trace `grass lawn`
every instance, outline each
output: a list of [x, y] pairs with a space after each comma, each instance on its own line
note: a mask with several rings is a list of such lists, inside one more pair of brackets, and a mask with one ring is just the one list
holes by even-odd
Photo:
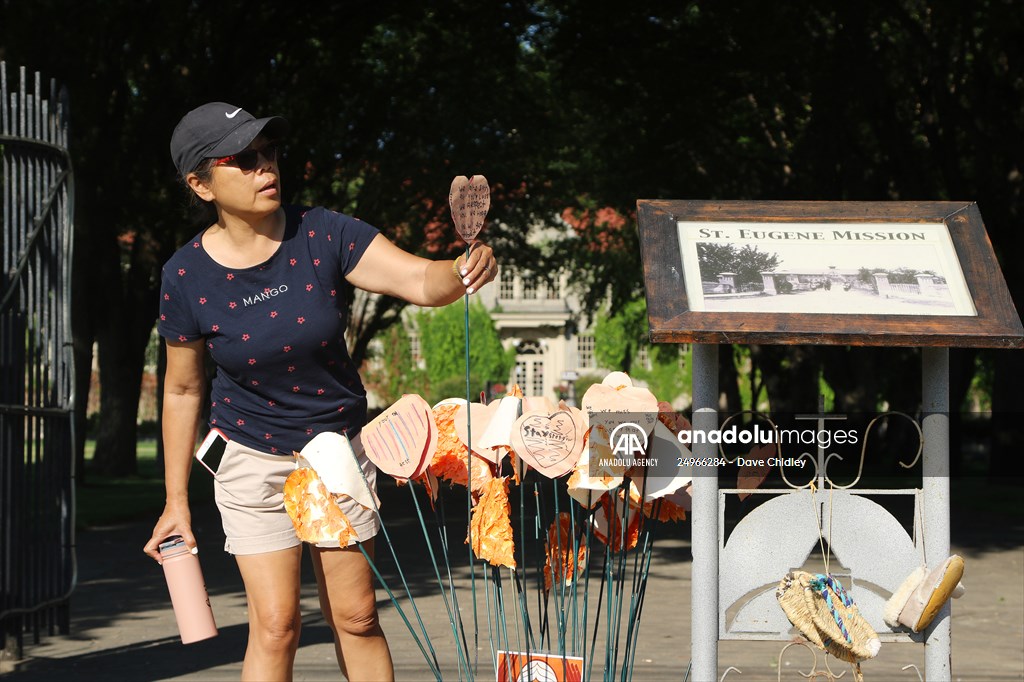
[[[163, 473], [156, 461], [156, 440], [148, 439], [137, 442], [138, 475], [119, 477], [102, 476], [89, 469], [94, 454], [95, 442], [91, 440], [86, 442], [85, 454], [87, 471], [84, 484], [79, 484], [76, 491], [77, 499], [77, 528], [86, 529], [142, 520], [150, 520], [155, 522], [163, 508], [165, 497]], [[190, 499], [194, 501], [212, 500], [213, 492], [209, 476], [203, 468], [196, 468], [190, 480]]]

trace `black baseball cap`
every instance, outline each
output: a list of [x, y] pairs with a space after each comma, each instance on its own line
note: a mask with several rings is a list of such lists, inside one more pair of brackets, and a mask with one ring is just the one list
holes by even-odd
[[180, 120], [173, 132], [170, 143], [170, 152], [178, 172], [184, 176], [196, 169], [204, 159], [226, 157], [244, 151], [259, 134], [264, 133], [271, 138], [278, 139], [286, 135], [289, 127], [287, 121], [280, 117], [257, 118], [240, 107], [222, 102], [210, 102], [190, 111]]

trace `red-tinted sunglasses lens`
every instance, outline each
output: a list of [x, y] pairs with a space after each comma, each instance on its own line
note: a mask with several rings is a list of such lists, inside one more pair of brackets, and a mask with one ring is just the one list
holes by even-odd
[[256, 169], [259, 164], [259, 157], [261, 156], [267, 161], [272, 163], [277, 161], [279, 143], [274, 142], [265, 145], [259, 149], [247, 149], [237, 154], [219, 159], [217, 160], [216, 165], [232, 165], [237, 167], [244, 172], [250, 172]]

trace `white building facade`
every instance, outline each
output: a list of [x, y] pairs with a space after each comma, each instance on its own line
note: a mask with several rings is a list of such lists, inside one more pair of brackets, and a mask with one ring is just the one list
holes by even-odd
[[[572, 398], [572, 383], [579, 376], [601, 372], [596, 363], [593, 333], [587, 328], [580, 332], [580, 325], [593, 323], [592, 315], [582, 315], [578, 298], [570, 293], [567, 276], [563, 274], [550, 282], [542, 278], [516, 272], [509, 268], [500, 268], [497, 278], [470, 299], [481, 302], [490, 313], [504, 348], [515, 350], [515, 362], [507, 380], [509, 384], [518, 384], [526, 396], [545, 397], [555, 402], [560, 398]], [[411, 341], [413, 360], [421, 364], [419, 339], [414, 320], [419, 308], [410, 306], [403, 315]], [[370, 407], [384, 407], [370, 393]]]

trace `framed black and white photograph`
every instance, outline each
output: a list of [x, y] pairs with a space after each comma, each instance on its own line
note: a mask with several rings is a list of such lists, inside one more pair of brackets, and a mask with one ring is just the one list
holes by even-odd
[[778, 313], [795, 312], [826, 314], [931, 315], [975, 316], [976, 312], [947, 229], [943, 223], [912, 225], [897, 223], [871, 223], [839, 225], [826, 223], [784, 223], [679, 221], [678, 226], [681, 253], [692, 310]]

